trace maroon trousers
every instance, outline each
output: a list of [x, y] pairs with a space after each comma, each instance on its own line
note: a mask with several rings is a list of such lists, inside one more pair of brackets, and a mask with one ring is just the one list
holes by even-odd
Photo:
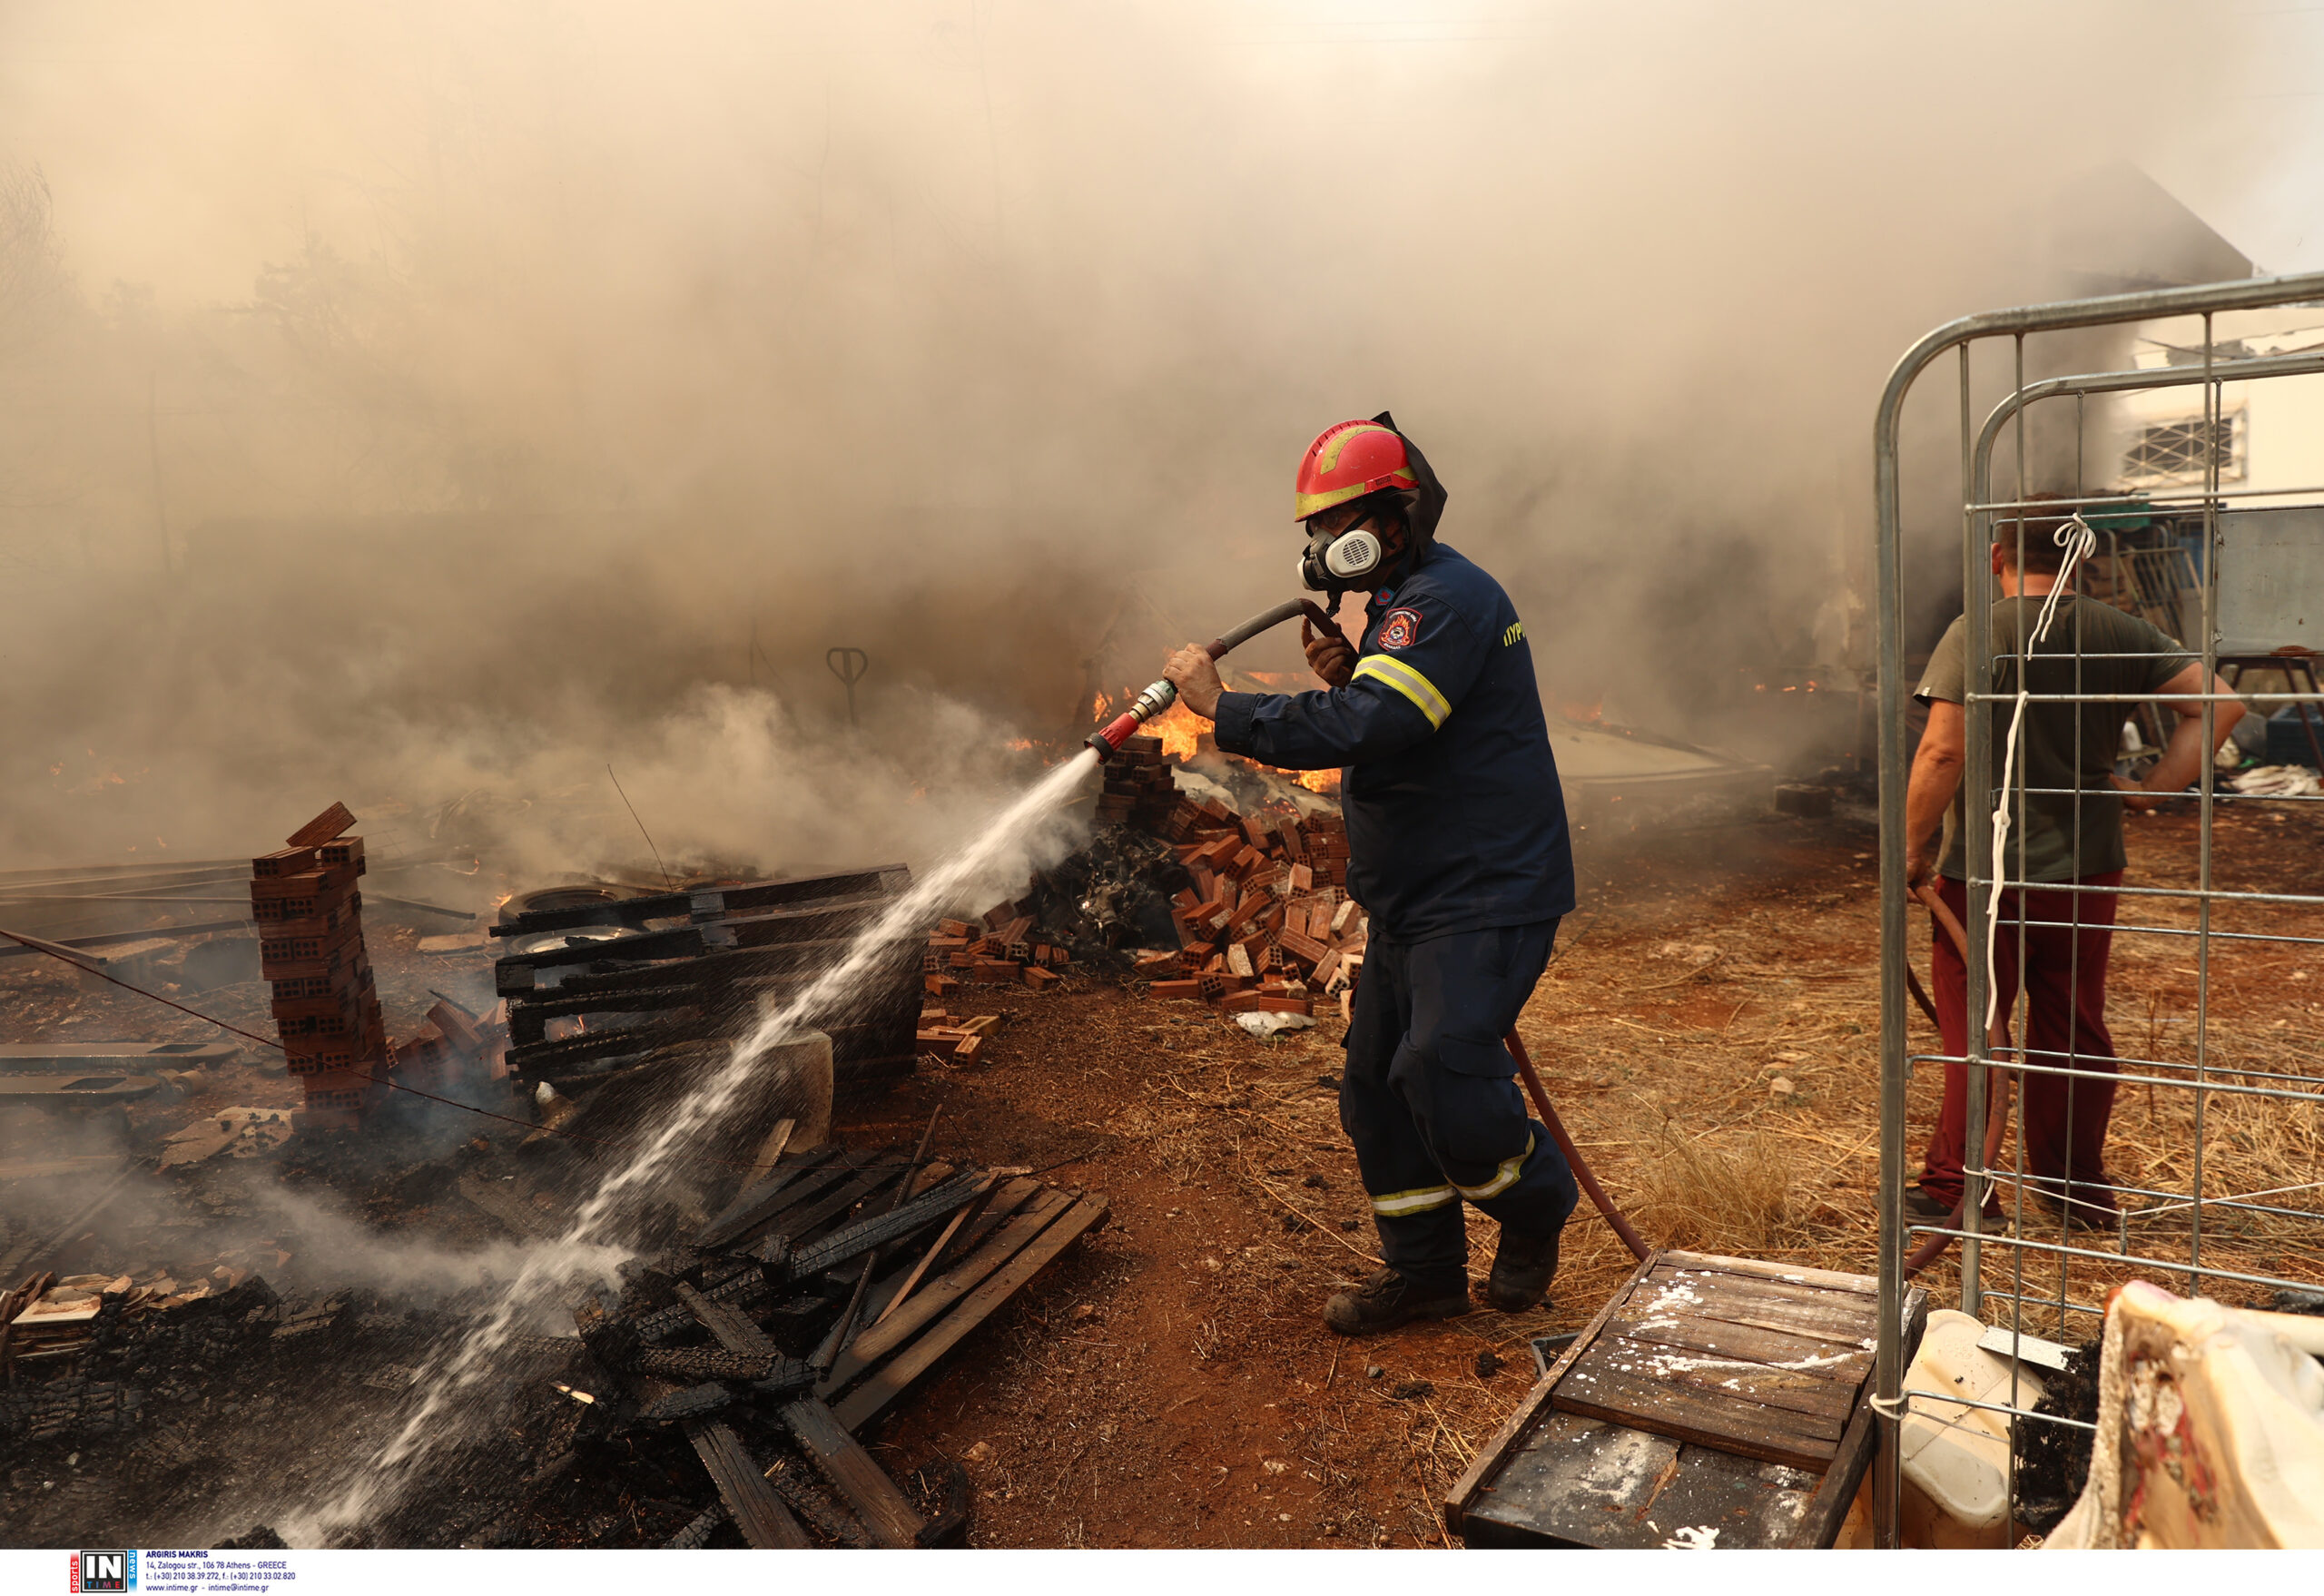
[[[2115, 1090], [2114, 1048], [2104, 1021], [2105, 983], [2117, 900], [2112, 893], [2036, 890], [2004, 892], [1996, 903], [1995, 970], [2001, 1021], [2007, 1026], [2023, 978], [2028, 1010], [2024, 1030], [2028, 1065], [2090, 1072], [2079, 1077], [2032, 1072], [2020, 1076], [2026, 1170], [2047, 1182], [2070, 1184], [2076, 1206], [2112, 1209], [2113, 1195], [2086, 1183], [2104, 1183], [2103, 1144]], [[1926, 1151], [1922, 1186], [1934, 1197], [1956, 1205], [1963, 1192], [1967, 1067], [1947, 1064], [1940, 1118]], [[1965, 1054], [1973, 1019], [1966, 1012], [1966, 964], [1932, 915], [1934, 998], [1945, 1053]], [[1967, 891], [1965, 882], [1939, 878], [1942, 899], [1965, 924]], [[2083, 877], [2074, 886], [2119, 887], [2122, 872]], [[2014, 1149], [2005, 1141], [1997, 1168], [2014, 1164]], [[2031, 922], [2023, 929], [2024, 971], [2020, 970], [2020, 919]]]

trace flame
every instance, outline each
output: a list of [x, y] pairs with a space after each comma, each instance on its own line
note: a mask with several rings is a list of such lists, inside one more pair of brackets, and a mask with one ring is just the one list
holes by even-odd
[[1032, 750], [1035, 745], [1031, 738], [1016, 738], [1009, 741], [1007, 746], [1014, 752], [1027, 752]]
[[1341, 784], [1341, 772], [1335, 768], [1296, 773], [1294, 777], [1297, 783], [1310, 791], [1320, 794], [1335, 795], [1339, 793]]
[[1602, 694], [1598, 699], [1588, 703], [1568, 702], [1561, 704], [1561, 711], [1565, 717], [1573, 721], [1586, 723], [1598, 723], [1603, 721], [1602, 705]]
[[1165, 713], [1147, 721], [1140, 729], [1143, 734], [1161, 738], [1164, 754], [1175, 761], [1183, 762], [1193, 757], [1197, 751], [1200, 738], [1208, 724], [1180, 704], [1175, 703]]

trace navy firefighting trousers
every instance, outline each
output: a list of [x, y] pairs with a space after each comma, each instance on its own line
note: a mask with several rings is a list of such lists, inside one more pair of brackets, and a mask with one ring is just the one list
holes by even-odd
[[1467, 1253], [1462, 1197], [1516, 1234], [1535, 1237], [1558, 1232], [1578, 1200], [1576, 1180], [1546, 1128], [1531, 1118], [1503, 1039], [1546, 967], [1559, 921], [1554, 919], [1529, 925], [1462, 932], [1402, 944], [1374, 931], [1366, 950], [1344, 1043], [1348, 1057], [1340, 1089], [1340, 1119], [1354, 1148], [1387, 1265], [1429, 1294], [1465, 1292]]

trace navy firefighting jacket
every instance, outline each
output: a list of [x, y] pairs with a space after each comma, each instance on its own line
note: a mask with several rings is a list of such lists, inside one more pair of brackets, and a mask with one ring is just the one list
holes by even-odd
[[1403, 941], [1550, 920], [1573, 910], [1574, 882], [1565, 810], [1523, 625], [1498, 582], [1452, 548], [1433, 543], [1419, 567], [1395, 588], [1373, 596], [1353, 678], [1345, 686], [1289, 695], [1222, 694], [1215, 713], [1217, 747], [1285, 770], [1343, 767], [1341, 800], [1350, 841], [1350, 892], [1384, 935]]

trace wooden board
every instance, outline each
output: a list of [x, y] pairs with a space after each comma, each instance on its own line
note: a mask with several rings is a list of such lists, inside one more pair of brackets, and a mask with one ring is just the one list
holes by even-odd
[[1561, 1546], [1638, 1549], [1696, 1546], [1760, 1547], [1787, 1545], [1819, 1483], [1816, 1474], [1787, 1464], [1733, 1456], [1661, 1435], [1567, 1413], [1554, 1413], [1525, 1451], [1512, 1461], [1463, 1521], [1465, 1538], [1472, 1547]]
[[995, 1232], [937, 1280], [925, 1284], [894, 1314], [859, 1332], [820, 1389], [825, 1394], [842, 1388], [865, 1368], [899, 1348], [989, 1278], [1070, 1206], [1072, 1195], [1054, 1188], [1042, 1191], [1023, 1211], [996, 1228]]
[[[1868, 1277], [1704, 1255], [1664, 1252], [1643, 1262], [1473, 1460], [1446, 1503], [1446, 1521], [1478, 1546], [1831, 1545], [1876, 1446], [1867, 1388], [1876, 1327], [1876, 1282]], [[1926, 1293], [1907, 1291], [1905, 1330], [1910, 1343], [1926, 1318]]]
[[1822, 1472], [1835, 1455], [1866, 1373], [1876, 1328], [1876, 1302], [1856, 1277], [1687, 1254], [1664, 1254], [1649, 1260], [1623, 1294], [1621, 1303], [1557, 1383], [1551, 1404], [1560, 1410], [1716, 1448], [1732, 1454]]
[[927, 1522], [913, 1509], [900, 1489], [819, 1398], [809, 1396], [784, 1404], [780, 1414], [803, 1451], [848, 1502], [877, 1545], [891, 1549], [912, 1548]]
[[755, 1549], [804, 1550], [812, 1544], [801, 1525], [756, 1466], [734, 1432], [724, 1424], [689, 1425], [687, 1435], [746, 1542]]
[[804, 1153], [793, 1162], [779, 1164], [773, 1174], [739, 1196], [704, 1227], [694, 1245], [703, 1249], [718, 1249], [742, 1239], [805, 1197], [817, 1182], [824, 1186], [844, 1177], [844, 1172], [857, 1166], [842, 1158], [842, 1149], [834, 1143]]
[[682, 1281], [675, 1285], [675, 1295], [726, 1352], [770, 1360], [780, 1355], [779, 1348], [754, 1322], [735, 1307], [709, 1299], [693, 1286]]
[[852, 1431], [864, 1427], [945, 1354], [1003, 1305], [1042, 1267], [1085, 1232], [1103, 1223], [1108, 1212], [1108, 1198], [1094, 1194], [1079, 1199], [1006, 1264], [905, 1348], [889, 1359], [839, 1403], [834, 1410], [842, 1424]]

